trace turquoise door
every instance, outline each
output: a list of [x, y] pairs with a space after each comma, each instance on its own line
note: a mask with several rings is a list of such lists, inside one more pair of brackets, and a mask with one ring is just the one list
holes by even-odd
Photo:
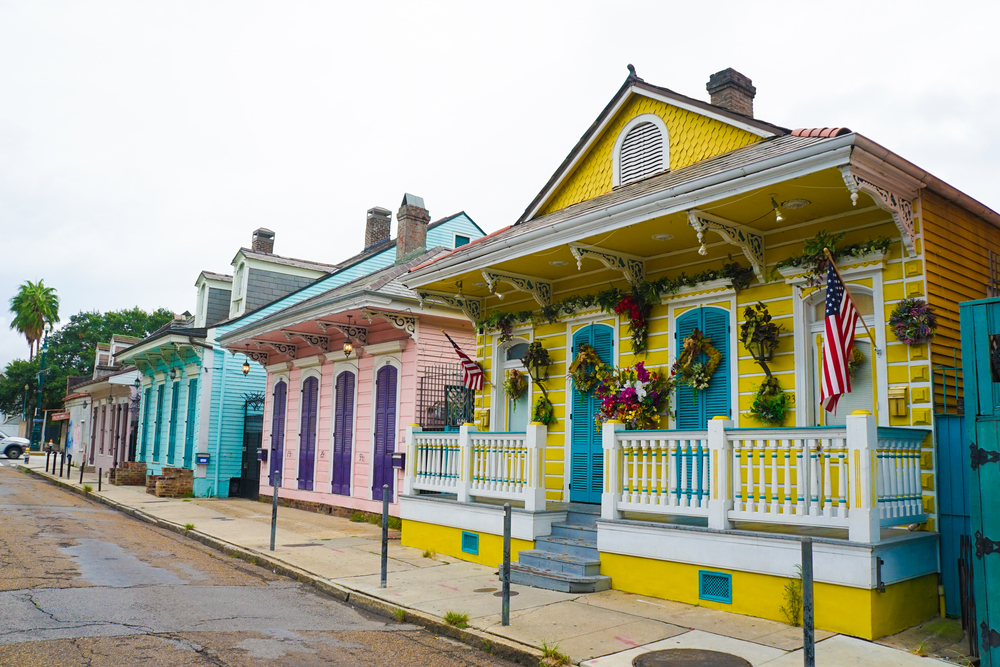
[[962, 341], [966, 423], [965, 433], [970, 453], [970, 519], [973, 546], [972, 573], [975, 608], [975, 620], [970, 632], [977, 635], [982, 667], [1000, 667], [1000, 504], [997, 500], [996, 489], [1000, 487], [1000, 298], [961, 304], [960, 315]]
[[[730, 314], [728, 310], [712, 307], [699, 307], [684, 313], [676, 319], [675, 330], [675, 343], [677, 351], [682, 349], [684, 339], [690, 337], [695, 329], [700, 330], [703, 334], [722, 355], [722, 361], [710, 380], [707, 389], [695, 393], [690, 387], [684, 386], [677, 387], [675, 408], [676, 412], [677, 428], [683, 430], [707, 430], [707, 421], [716, 416], [731, 416], [730, 355], [729, 343], [730, 333]], [[698, 361], [704, 363], [708, 358], [703, 353]]]
[[[603, 457], [601, 433], [597, 430], [594, 419], [600, 407], [593, 390], [583, 395], [574, 386], [571, 419], [571, 445], [570, 502], [600, 503], [603, 489]], [[610, 326], [594, 324], [580, 329], [573, 337], [571, 358], [575, 357], [582, 344], [592, 345], [603, 363], [613, 364], [613, 330]]]

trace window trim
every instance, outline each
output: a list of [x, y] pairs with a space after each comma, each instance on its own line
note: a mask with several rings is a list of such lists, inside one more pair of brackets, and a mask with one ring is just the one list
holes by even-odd
[[[457, 249], [466, 245], [470, 244], [473, 240], [471, 235], [463, 233], [453, 232], [453, 249]], [[466, 243], [460, 245], [456, 244], [459, 237], [466, 239]]]
[[632, 129], [641, 124], [648, 122], [657, 126], [661, 133], [662, 149], [664, 172], [670, 170], [669, 149], [669, 133], [663, 119], [658, 115], [646, 113], [636, 116], [627, 123], [618, 134], [612, 153], [613, 175], [613, 188], [621, 187], [621, 150], [626, 137]]
[[[495, 389], [491, 404], [498, 408], [491, 416], [491, 430], [507, 430], [509, 425], [508, 416], [508, 398], [502, 386], [506, 380], [506, 370], [511, 369], [525, 370], [521, 361], [506, 361], [506, 352], [512, 347], [519, 344], [530, 344], [533, 340], [533, 329], [524, 331], [503, 343], [499, 343], [499, 334], [493, 334], [495, 357], [492, 368], [498, 369], [499, 373], [494, 383]], [[530, 412], [533, 407], [533, 384], [529, 375], [527, 392], [528, 406]], [[501, 423], [495, 423], [494, 419], [499, 419]], [[531, 420], [529, 411], [529, 425]]]

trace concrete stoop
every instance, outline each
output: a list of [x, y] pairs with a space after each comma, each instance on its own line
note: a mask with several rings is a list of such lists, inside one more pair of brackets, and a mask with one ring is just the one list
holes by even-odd
[[569, 511], [566, 522], [553, 524], [551, 535], [538, 537], [534, 543], [535, 549], [521, 551], [517, 562], [511, 564], [511, 583], [569, 593], [589, 593], [611, 589], [611, 578], [600, 574], [600, 560], [597, 548], [596, 527], [597, 512]]

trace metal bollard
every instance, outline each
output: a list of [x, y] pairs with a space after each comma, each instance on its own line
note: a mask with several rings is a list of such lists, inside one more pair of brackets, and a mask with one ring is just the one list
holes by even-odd
[[279, 488], [281, 484], [281, 471], [276, 469], [273, 473], [273, 490], [272, 513], [271, 527], [270, 544], [270, 550], [274, 552], [275, 548], [276, 526], [278, 507]]
[[502, 589], [502, 626], [510, 626], [510, 572], [511, 550], [511, 507], [510, 503], [504, 503], [503, 542]]
[[49, 474], [49, 464], [51, 452], [47, 450], [46, 455], [46, 459], [45, 472]]
[[381, 561], [381, 573], [380, 588], [387, 588], [387, 560], [388, 538], [388, 504], [389, 488], [388, 484], [383, 484], [382, 493], [383, 497], [382, 520], [382, 538]]
[[102, 475], [103, 472], [102, 469], [98, 469], [97, 489], [99, 493], [101, 491]]
[[812, 541], [811, 537], [804, 537], [801, 544], [802, 552], [802, 587], [803, 609], [803, 636], [804, 642], [803, 649], [804, 667], [815, 667], [814, 613], [813, 582], [813, 562]]
[[[63, 477], [63, 471], [65, 460], [65, 453], [60, 453], [59, 458], [59, 477]], [[53, 460], [53, 475], [55, 471], [55, 463]]]
[[79, 467], [80, 471], [79, 484], [81, 485], [83, 484], [83, 480], [84, 470], [85, 466], [83, 462]]
[[68, 453], [65, 455], [67, 467], [66, 473], [66, 477], [68, 480], [71, 476], [72, 472], [73, 458], [71, 454]]

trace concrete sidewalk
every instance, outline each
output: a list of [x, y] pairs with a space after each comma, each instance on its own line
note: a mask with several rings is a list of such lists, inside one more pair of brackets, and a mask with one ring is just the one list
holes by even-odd
[[[496, 569], [399, 546], [398, 533], [390, 534], [388, 588], [379, 589], [381, 528], [373, 525], [279, 506], [276, 551], [269, 551], [271, 504], [238, 499], [165, 499], [147, 495], [144, 488], [104, 486], [98, 495], [96, 474], [84, 473], [83, 484], [89, 484], [98, 500], [182, 531], [185, 524], [193, 524], [189, 537], [230, 545], [243, 552], [241, 556], [262, 566], [280, 564], [298, 578], [312, 578], [315, 584], [327, 591], [345, 591], [351, 603], [364, 599], [382, 602], [382, 613], [403, 609], [407, 620], [441, 628], [441, 616], [450, 611], [468, 614], [470, 630], [466, 639], [484, 647], [495, 644], [524, 660], [537, 660], [543, 645], [556, 646], [574, 662], [597, 667], [627, 667], [639, 653], [666, 648], [704, 648], [739, 655], [755, 666], [784, 667], [802, 664], [802, 630], [781, 623], [611, 590], [592, 594], [570, 594], [512, 585], [511, 625], [501, 626], [499, 586]], [[952, 664], [854, 638], [817, 631], [817, 666], [857, 665], [912, 667]], [[30, 471], [56, 482], [55, 477], [44, 472], [45, 457], [31, 457]], [[80, 490], [78, 468], [60, 482]]]

